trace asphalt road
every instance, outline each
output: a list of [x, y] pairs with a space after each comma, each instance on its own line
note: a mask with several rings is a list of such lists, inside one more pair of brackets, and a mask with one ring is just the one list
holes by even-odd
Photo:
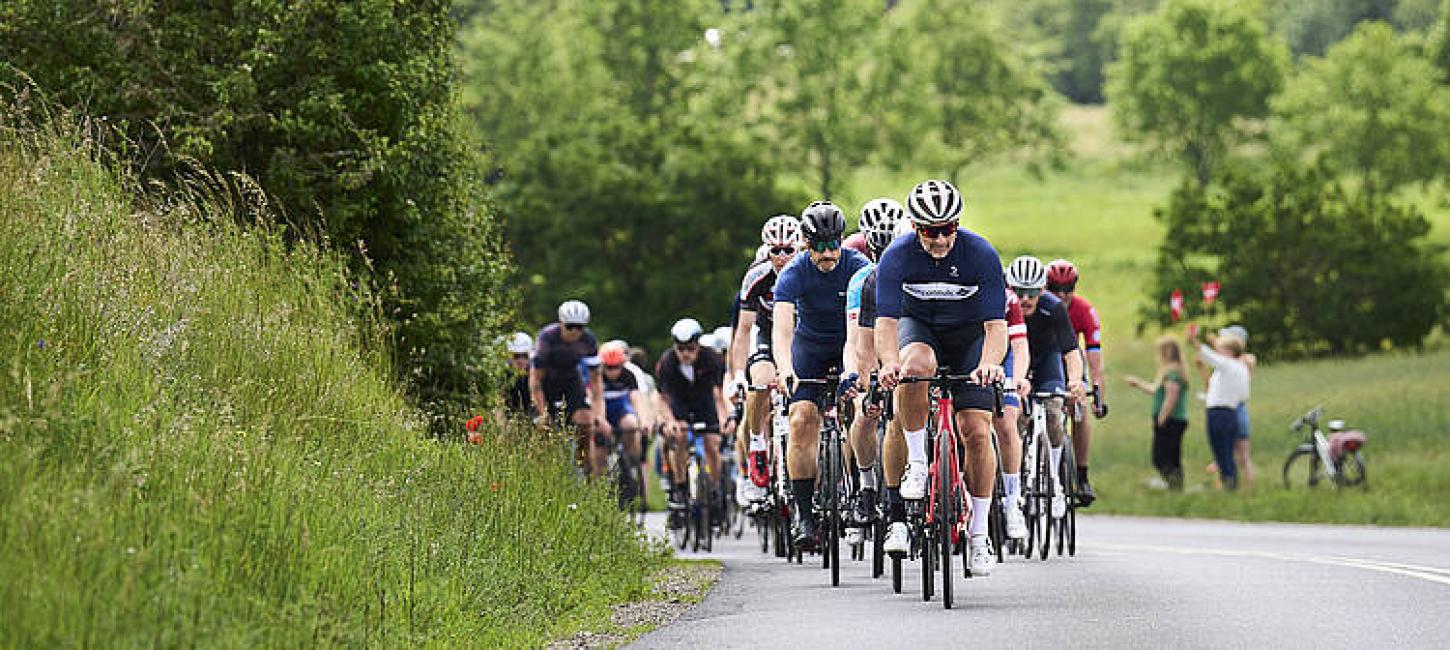
[[[680, 553], [681, 557], [711, 557], [724, 562], [722, 579], [705, 600], [673, 624], [640, 638], [636, 647], [845, 648], [1043, 647], [1302, 648], [1450, 648], [1450, 530], [1406, 529], [1080, 516], [1077, 557], [1052, 556], [1046, 561], [1010, 558], [989, 577], [967, 580], [956, 574], [954, 610], [943, 610], [938, 594], [930, 603], [921, 600], [919, 567], [906, 564], [903, 594], [892, 594], [888, 573], [879, 580], [871, 579], [869, 560], [843, 566], [842, 585], [832, 588], [817, 556], [798, 566], [761, 553], [752, 528], [739, 540], [717, 540], [714, 554]], [[651, 531], [663, 535], [663, 518], [650, 519]]]

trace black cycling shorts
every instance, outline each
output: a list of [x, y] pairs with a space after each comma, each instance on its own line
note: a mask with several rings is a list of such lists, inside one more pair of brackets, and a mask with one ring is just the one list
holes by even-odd
[[697, 399], [692, 403], [670, 396], [666, 396], [670, 408], [675, 419], [688, 424], [699, 422], [705, 425], [702, 433], [720, 433], [721, 429], [717, 411], [713, 399]]
[[765, 329], [760, 329], [756, 335], [753, 349], [747, 359], [745, 369], [746, 377], [749, 377], [751, 368], [754, 364], [763, 362], [774, 363], [771, 333]]
[[[589, 409], [584, 388], [581, 381], [554, 383], [545, 382], [543, 386], [544, 395], [550, 416], [554, 418], [571, 415], [581, 410]], [[555, 403], [564, 402], [564, 411], [560, 412]]]
[[[898, 341], [899, 347], [903, 348], [912, 343], [926, 343], [935, 353], [938, 366], [950, 369], [953, 374], [967, 374], [978, 367], [985, 338], [982, 323], [973, 323], [953, 328], [934, 328], [914, 318], [904, 317], [899, 320]], [[951, 387], [954, 410], [977, 410], [990, 411], [996, 406], [991, 388], [967, 382], [960, 382]]]

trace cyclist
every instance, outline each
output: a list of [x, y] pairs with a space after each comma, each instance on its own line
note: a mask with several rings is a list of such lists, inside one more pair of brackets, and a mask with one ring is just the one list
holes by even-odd
[[[1007, 281], [1019, 298], [1025, 319], [1031, 359], [1029, 374], [1035, 391], [1050, 392], [1066, 389], [1070, 399], [1082, 399], [1085, 392], [1082, 380], [1082, 359], [1078, 353], [1077, 338], [1073, 330], [1065, 305], [1052, 294], [1043, 292], [1048, 280], [1046, 269], [1037, 257], [1022, 256], [1015, 259], [1008, 268]], [[1050, 448], [1049, 476], [1054, 485], [1050, 508], [1052, 517], [1059, 518], [1065, 514], [1066, 502], [1061, 485], [1059, 471], [1063, 433], [1062, 418], [1063, 398], [1056, 397], [1045, 400]]]
[[590, 400], [586, 401], [583, 369], [597, 369], [599, 362], [595, 335], [585, 327], [591, 318], [588, 306], [579, 300], [570, 300], [561, 304], [558, 310], [558, 321], [544, 328], [538, 335], [529, 382], [534, 408], [540, 420], [566, 417], [576, 431], [576, 461], [581, 468], [593, 466], [590, 474], [597, 476], [603, 472], [603, 465], [589, 463], [592, 442], [591, 429], [608, 427], [605, 419], [602, 377], [596, 372], [591, 372], [588, 380]]
[[796, 256], [781, 272], [775, 287], [775, 300], [772, 312], [772, 353], [781, 378], [780, 388], [790, 395], [789, 421], [790, 433], [786, 459], [796, 506], [792, 509], [794, 537], [804, 550], [817, 547], [815, 514], [813, 507], [821, 417], [816, 400], [821, 387], [798, 385], [798, 378], [823, 379], [828, 373], [842, 369], [846, 330], [845, 315], [845, 295], [851, 277], [869, 263], [864, 255], [841, 247], [846, 223], [841, 210], [832, 203], [818, 201], [810, 204], [801, 214], [801, 231], [808, 246], [808, 254]]
[[[955, 422], [963, 444], [972, 503], [969, 527], [970, 553], [969, 568], [974, 576], [988, 576], [993, 562], [987, 541], [988, 514], [995, 475], [996, 458], [989, 439], [994, 398], [988, 385], [1003, 380], [1002, 362], [1007, 348], [1005, 291], [998, 254], [986, 239], [959, 226], [963, 202], [959, 191], [947, 181], [929, 180], [916, 185], [906, 199], [907, 213], [917, 233], [898, 237], [883, 253], [877, 272], [877, 308], [876, 347], [882, 363], [881, 380], [890, 389], [902, 375], [927, 376], [935, 374], [939, 364], [971, 375], [974, 383], [952, 386]], [[898, 415], [905, 430], [908, 458], [898, 495], [909, 500], [925, 497], [928, 468], [925, 436], [929, 409], [927, 383], [904, 385], [898, 395]], [[894, 499], [890, 506], [891, 523], [884, 545], [888, 553], [899, 556], [909, 548], [903, 503]]]
[[[898, 225], [906, 220], [904, 207], [890, 198], [877, 198], [862, 206], [859, 222], [860, 233], [866, 243], [868, 259], [873, 261], [853, 275], [848, 285], [846, 303], [846, 338], [847, 352], [845, 359], [847, 372], [863, 376], [879, 368], [874, 339], [874, 330], [876, 318], [876, 267], [874, 263], [895, 237]], [[876, 483], [875, 465], [877, 454], [875, 433], [880, 410], [862, 408], [858, 402], [850, 433], [850, 448], [855, 458], [859, 474], [860, 491], [857, 497], [852, 530], [854, 535], [860, 535], [861, 527], [869, 525], [875, 514], [879, 487]], [[901, 434], [897, 431], [891, 434], [893, 451], [899, 451], [904, 442], [896, 440]], [[887, 480], [888, 485], [899, 485], [899, 475]]]
[[657, 415], [672, 446], [669, 464], [672, 481], [670, 500], [677, 510], [688, 503], [688, 486], [685, 474], [690, 453], [690, 425], [698, 421], [705, 426], [698, 434], [704, 436], [706, 470], [718, 481], [720, 470], [721, 421], [725, 421], [727, 411], [719, 378], [723, 362], [712, 349], [701, 346], [700, 340], [704, 332], [697, 320], [690, 318], [678, 320], [671, 328], [672, 347], [666, 350], [657, 361], [655, 376], [657, 383]]
[[[626, 452], [637, 458], [642, 458], [638, 433], [649, 426], [644, 398], [636, 376], [627, 369], [627, 348], [622, 341], [616, 342], [611, 341], [600, 348], [601, 369], [606, 407], [606, 418], [613, 432], [623, 442]], [[605, 463], [613, 441], [596, 436], [596, 455], [604, 444], [611, 445], [602, 449]]]
[[1032, 388], [1025, 377], [1031, 362], [1026, 326], [1020, 301], [1010, 287], [1005, 293], [1007, 304], [1006, 319], [1010, 350], [1003, 364], [1008, 386], [1013, 390], [1004, 396], [1002, 414], [993, 418], [993, 426], [1002, 458], [1007, 538], [1022, 539], [1026, 537], [1027, 528], [1023, 512], [1018, 506], [1020, 491], [1020, 469], [1022, 461], [1022, 441], [1018, 433], [1021, 401], [1026, 399]]
[[[747, 269], [738, 295], [739, 315], [735, 328], [729, 356], [731, 373], [734, 377], [729, 390], [732, 397], [743, 391], [745, 385], [766, 386], [776, 381], [776, 369], [771, 351], [772, 313], [774, 302], [774, 288], [779, 274], [798, 252], [801, 238], [799, 218], [787, 215], [779, 215], [767, 220], [761, 231], [762, 247], [767, 250], [767, 260], [754, 263]], [[749, 492], [750, 501], [763, 500], [770, 477], [768, 462], [770, 406], [770, 395], [764, 390], [750, 392], [745, 399], [745, 435], [737, 436], [737, 458], [747, 459], [740, 467], [748, 479], [741, 482]], [[752, 327], [757, 330], [752, 344]]]
[[529, 387], [529, 374], [530, 358], [533, 348], [533, 338], [523, 332], [514, 332], [506, 341], [506, 348], [510, 355], [509, 371], [513, 377], [506, 392], [503, 408], [497, 411], [495, 419], [498, 425], [502, 426], [509, 416], [515, 415], [528, 416], [532, 415], [533, 405]]
[[[1081, 337], [1090, 379], [1097, 393], [1097, 399], [1093, 409], [1094, 418], [1101, 419], [1107, 416], [1108, 410], [1105, 392], [1104, 367], [1101, 348], [1102, 338], [1101, 323], [1096, 311], [1090, 302], [1075, 292], [1079, 272], [1069, 260], [1057, 259], [1048, 264], [1046, 289], [1065, 304], [1076, 336]], [[1079, 486], [1079, 499], [1083, 507], [1089, 507], [1095, 499], [1095, 494], [1088, 480], [1088, 467], [1092, 427], [1090, 418], [1073, 419], [1073, 440]]]

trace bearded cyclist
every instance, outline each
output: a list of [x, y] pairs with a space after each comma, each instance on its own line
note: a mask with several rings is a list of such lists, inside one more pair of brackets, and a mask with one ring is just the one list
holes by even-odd
[[[1079, 273], [1072, 263], [1064, 259], [1058, 259], [1048, 263], [1047, 278], [1047, 290], [1061, 300], [1066, 306], [1070, 320], [1076, 336], [1081, 336], [1090, 378], [1098, 395], [1093, 410], [1094, 418], [1101, 419], [1107, 417], [1108, 409], [1105, 393], [1104, 368], [1101, 347], [1102, 340], [1101, 323], [1096, 311], [1090, 302], [1075, 293]], [[1095, 494], [1088, 481], [1088, 466], [1092, 426], [1090, 418], [1073, 419], [1073, 439], [1079, 486], [1079, 499], [1083, 507], [1089, 507], [1095, 499]]]
[[[890, 198], [879, 198], [868, 202], [861, 209], [859, 228], [867, 249], [867, 256], [872, 262], [852, 276], [847, 290], [846, 311], [846, 371], [860, 377], [877, 370], [879, 364], [874, 339], [876, 316], [876, 267], [874, 263], [895, 238], [898, 225], [906, 222], [904, 207]], [[866, 409], [859, 400], [850, 432], [850, 448], [855, 458], [859, 474], [859, 492], [851, 528], [854, 541], [875, 516], [879, 487], [876, 480], [875, 465], [878, 453], [875, 434], [880, 412], [879, 408]], [[898, 427], [887, 433], [887, 447], [900, 455], [905, 446]], [[888, 489], [899, 486], [900, 474], [885, 476]]]
[[[1008, 268], [1007, 281], [1020, 300], [1026, 323], [1031, 360], [1030, 375], [1035, 391], [1048, 392], [1067, 390], [1069, 399], [1081, 399], [1085, 393], [1082, 381], [1082, 362], [1066, 308], [1054, 295], [1043, 292], [1047, 282], [1046, 269], [1037, 257], [1022, 256], [1015, 259]], [[1063, 425], [1062, 420], [1063, 398], [1056, 397], [1045, 400], [1050, 448], [1049, 476], [1053, 484], [1051, 516], [1058, 519], [1066, 513], [1066, 501], [1061, 485], [1059, 470], [1062, 452]]]
[[[672, 347], [662, 354], [656, 366], [657, 398], [656, 413], [671, 444], [670, 472], [672, 480], [670, 499], [674, 510], [678, 512], [688, 503], [688, 483], [685, 474], [690, 454], [691, 425], [697, 422], [704, 425], [697, 435], [704, 436], [705, 462], [710, 475], [718, 482], [720, 475], [721, 422], [726, 420], [727, 409], [719, 379], [723, 361], [713, 350], [699, 344], [704, 330], [694, 318], [678, 320], [671, 329]], [[727, 422], [725, 433], [730, 433], [734, 426]]]
[[802, 213], [801, 230], [808, 247], [808, 254], [796, 256], [781, 272], [775, 287], [775, 300], [772, 312], [772, 339], [775, 364], [780, 373], [779, 387], [790, 396], [789, 416], [790, 434], [786, 461], [795, 503], [792, 509], [794, 536], [801, 548], [809, 550], [818, 547], [815, 516], [813, 507], [819, 438], [822, 423], [817, 401], [820, 385], [798, 385], [797, 378], [824, 379], [829, 372], [842, 370], [846, 330], [845, 313], [846, 291], [851, 277], [869, 263], [864, 255], [841, 247], [846, 223], [841, 210], [832, 203], [818, 201], [809, 205]]
[[[605, 417], [602, 378], [598, 372], [589, 372], [589, 398], [586, 402], [583, 369], [596, 370], [599, 364], [596, 339], [586, 327], [590, 317], [589, 308], [582, 301], [571, 300], [562, 303], [558, 309], [558, 322], [545, 327], [538, 336], [528, 383], [538, 419], [566, 418], [576, 432], [576, 462], [582, 468], [589, 468], [591, 476], [601, 476], [605, 468], [603, 463], [591, 462], [593, 441], [592, 430], [608, 428]], [[556, 403], [563, 403], [561, 411]]]
[[[946, 181], [930, 180], [918, 184], [906, 198], [907, 213], [917, 232], [899, 237], [883, 253], [878, 269], [876, 346], [882, 362], [881, 382], [887, 389], [894, 387], [901, 376], [932, 376], [942, 366], [970, 374], [972, 381], [951, 387], [955, 422], [965, 454], [971, 501], [969, 570], [973, 576], [989, 576], [993, 562], [987, 538], [988, 517], [997, 461], [989, 438], [994, 397], [989, 385], [1004, 380], [1002, 364], [1007, 348], [1005, 289], [998, 255], [987, 239], [958, 226], [964, 200], [956, 188]], [[908, 458], [898, 495], [906, 500], [924, 498], [928, 474], [926, 431], [929, 412], [928, 383], [902, 385], [898, 392], [898, 416], [905, 431]], [[887, 552], [899, 557], [909, 549], [904, 504], [894, 501], [890, 506], [891, 523], [884, 545]]]
[[[795, 256], [800, 246], [800, 220], [794, 216], [778, 215], [766, 221], [761, 232], [762, 246], [767, 249], [767, 260], [753, 263], [746, 271], [737, 300], [740, 310], [729, 352], [731, 374], [735, 377], [727, 392], [731, 398], [744, 391], [746, 384], [763, 387], [776, 381], [776, 368], [771, 350], [772, 320], [774, 301], [774, 288], [779, 274]], [[770, 478], [767, 450], [769, 446], [770, 396], [766, 390], [748, 391], [745, 402], [744, 427], [747, 434], [736, 436], [737, 458], [747, 459], [740, 467], [748, 480], [741, 481], [751, 502], [763, 500]], [[752, 327], [757, 329], [752, 341]]]

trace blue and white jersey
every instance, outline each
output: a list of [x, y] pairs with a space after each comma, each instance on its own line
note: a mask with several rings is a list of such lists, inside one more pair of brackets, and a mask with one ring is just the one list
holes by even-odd
[[[848, 284], [846, 303], [846, 314], [848, 322], [860, 319], [863, 304], [863, 291], [867, 284], [867, 279], [875, 269], [875, 263], [869, 263], [853, 275]], [[870, 297], [874, 301], [874, 295]]]
[[775, 303], [788, 302], [796, 306], [796, 336], [816, 343], [845, 344], [845, 330], [846, 294], [851, 277], [870, 263], [865, 256], [854, 250], [842, 248], [842, 256], [835, 268], [828, 273], [822, 273], [812, 262], [809, 254], [798, 255], [782, 270], [774, 288]]
[[877, 313], [882, 319], [910, 317], [934, 328], [955, 328], [971, 324], [1004, 319], [1006, 311], [1006, 289], [999, 255], [987, 240], [963, 228], [959, 228], [953, 247], [943, 259], [934, 259], [920, 244], [915, 233], [904, 234], [895, 239], [883, 253], [877, 268]]

